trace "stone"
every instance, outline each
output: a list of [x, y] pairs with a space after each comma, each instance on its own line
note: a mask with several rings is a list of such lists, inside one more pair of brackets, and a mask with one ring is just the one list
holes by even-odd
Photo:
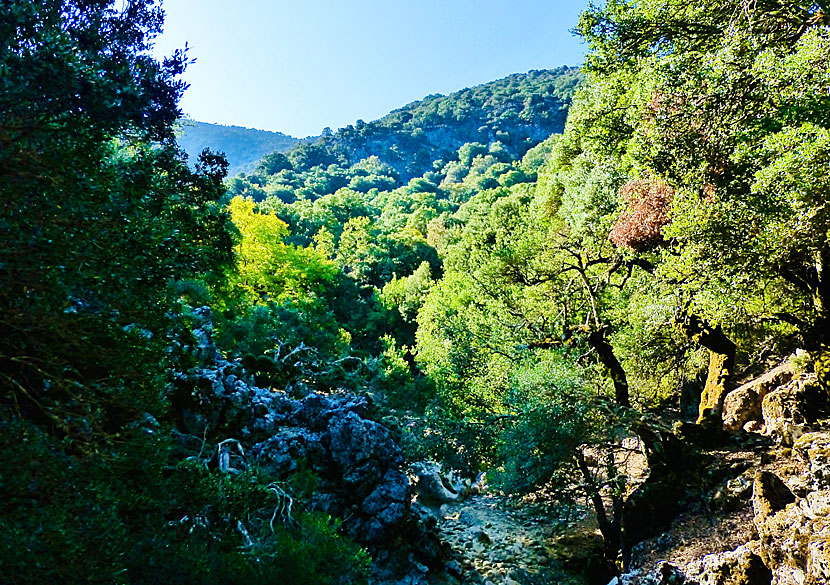
[[772, 570], [776, 584], [817, 584], [830, 582], [830, 490], [822, 490], [809, 493], [806, 498], [799, 501], [792, 501], [781, 507], [789, 498], [785, 497], [775, 506], [771, 506], [760, 514], [756, 513], [755, 522], [759, 536], [759, 551], [765, 563]]
[[765, 424], [765, 433], [783, 445], [793, 445], [796, 440], [809, 429], [807, 427], [828, 410], [828, 396], [818, 383], [814, 374], [803, 374], [793, 378], [791, 382], [769, 393], [762, 401], [762, 412]]
[[492, 541], [489, 535], [482, 529], [478, 529], [473, 532], [473, 537], [476, 541], [481, 543], [485, 545], [491, 545]]
[[724, 399], [722, 414], [723, 424], [723, 429], [730, 432], [738, 432], [748, 424], [761, 421], [763, 417], [762, 408], [762, 402], [767, 394], [786, 383], [793, 375], [792, 368], [789, 363], [784, 363], [761, 376], [729, 392]]
[[463, 570], [461, 564], [456, 560], [450, 560], [445, 566], [445, 570], [447, 574], [458, 579], [462, 578], [463, 574]]
[[793, 445], [793, 453], [797, 455], [803, 462], [812, 466], [818, 464], [822, 465], [826, 464], [830, 464], [830, 432], [823, 431], [821, 432], [813, 432], [805, 434], [798, 438]]
[[796, 440], [793, 446], [793, 451], [798, 458], [809, 466], [809, 476], [814, 489], [825, 489], [830, 488], [830, 433], [824, 431], [804, 434]]
[[640, 570], [635, 570], [613, 578], [608, 585], [684, 585], [686, 581], [684, 574], [679, 568], [662, 560], [654, 571], [647, 572]]
[[423, 504], [429, 506], [439, 504], [460, 502], [470, 494], [470, 486], [456, 477], [452, 474], [444, 474], [437, 463], [429, 461], [422, 461], [412, 465], [411, 469], [414, 477], [414, 492]]
[[366, 518], [361, 524], [358, 536], [360, 541], [369, 544], [376, 544], [381, 542], [385, 539], [393, 539], [398, 528], [404, 522], [410, 503], [410, 485], [407, 476], [399, 470], [388, 470], [381, 483], [361, 504], [360, 511]]
[[784, 387], [776, 390], [765, 397], [762, 403], [762, 407], [765, 424], [765, 433], [782, 445], [791, 445], [803, 433], [802, 428], [806, 421], [797, 404], [794, 394], [790, 388]]
[[770, 585], [773, 578], [773, 573], [766, 565], [761, 557], [744, 545], [732, 551], [707, 555], [700, 560], [686, 566], [685, 576], [689, 583], [695, 583], [699, 585]]
[[347, 395], [338, 396], [334, 395], [323, 395], [314, 393], [307, 396], [299, 402], [299, 407], [295, 412], [293, 418], [294, 424], [305, 426], [312, 430], [321, 431], [325, 430], [333, 418], [340, 417], [352, 413], [364, 419], [368, 408], [365, 398]]
[[282, 480], [297, 469], [299, 461], [308, 461], [315, 452], [314, 459], [326, 460], [327, 454], [320, 446], [320, 434], [311, 432], [303, 428], [284, 427], [280, 429], [275, 435], [263, 442], [254, 445], [250, 451], [254, 461], [259, 465], [266, 476], [275, 480]]
[[[213, 456], [213, 466], [228, 473], [238, 473], [249, 461], [260, 467], [267, 481], [283, 481], [299, 471], [314, 473], [317, 482], [310, 504], [312, 509], [343, 518], [342, 530], [362, 545], [367, 546], [374, 556], [373, 571], [378, 583], [427, 585], [426, 573], [434, 567], [441, 567], [446, 557], [433, 529], [411, 512], [411, 483], [402, 469], [403, 455], [386, 427], [368, 418], [368, 405], [365, 398], [339, 391], [324, 395], [308, 387], [300, 400], [291, 398], [287, 393], [257, 386], [252, 375], [240, 361], [226, 360], [213, 343], [210, 309], [197, 309], [197, 330], [193, 332], [198, 345], [192, 350], [200, 365], [176, 375], [169, 389], [171, 405], [175, 414], [177, 429], [172, 435], [178, 453], [195, 458]], [[406, 562], [406, 554], [411, 551], [414, 557]]]
[[659, 585], [683, 585], [686, 581], [684, 575], [680, 569], [668, 562], [662, 561], [658, 566], [657, 572], [660, 576]]
[[380, 480], [389, 469], [400, 466], [404, 461], [399, 447], [394, 443], [388, 430], [379, 424], [362, 418], [354, 412], [349, 412], [344, 415], [331, 419], [324, 437], [335, 466], [346, 489], [353, 492], [356, 500], [361, 500], [368, 496]]
[[760, 521], [762, 522], [771, 515], [783, 509], [789, 504], [796, 501], [795, 496], [781, 479], [773, 473], [766, 471], [760, 471], [754, 475], [752, 501], [756, 524]]
[[807, 574], [813, 583], [826, 583], [830, 582], [830, 525], [826, 524], [826, 517], [825, 524], [817, 531], [813, 533], [808, 545], [807, 556]]

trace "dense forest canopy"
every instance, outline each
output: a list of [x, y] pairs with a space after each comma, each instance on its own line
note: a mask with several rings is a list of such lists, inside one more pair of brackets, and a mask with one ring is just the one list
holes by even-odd
[[[147, 54], [162, 26], [162, 13], [154, 1], [12, 0], [0, 8], [0, 229], [5, 249], [0, 264], [0, 428], [6, 460], [0, 478], [7, 504], [0, 544], [0, 570], [11, 583], [57, 581], [114, 582], [271, 582], [329, 583], [366, 581], [367, 554], [324, 513], [305, 507], [296, 525], [273, 523], [280, 497], [309, 503], [320, 478], [305, 468], [274, 483], [254, 465], [238, 475], [202, 465], [203, 455], [221, 448], [224, 429], [206, 428], [200, 438], [186, 432], [177, 383], [209, 362], [195, 330], [209, 311], [211, 337], [236, 377], [293, 397], [339, 393], [361, 395], [401, 445], [409, 463], [430, 457], [469, 474], [488, 469], [492, 485], [519, 495], [543, 488], [555, 496], [584, 498], [593, 506], [609, 565], [627, 564], [631, 546], [644, 537], [627, 519], [641, 511], [617, 459], [626, 441], [639, 440], [647, 455], [657, 516], [670, 518], [678, 501], [671, 489], [691, 481], [700, 440], [717, 435], [724, 396], [742, 376], [803, 348], [825, 391], [830, 383], [830, 216], [828, 212], [830, 141], [830, 18], [821, 4], [786, 0], [612, 1], [584, 12], [576, 28], [591, 47], [585, 67], [535, 71], [407, 105], [374, 122], [356, 124], [262, 158], [253, 169], [227, 180], [227, 159], [205, 150], [191, 169], [174, 141], [185, 53], [157, 62]], [[686, 421], [672, 427], [658, 413], [665, 404], [681, 406]]]
[[423, 174], [439, 159], [452, 157], [462, 144], [476, 142], [488, 144], [499, 141], [512, 156], [519, 156], [529, 148], [563, 127], [569, 102], [582, 77], [578, 69], [566, 67], [550, 70], [532, 71], [526, 74], [514, 74], [503, 79], [458, 91], [447, 96], [432, 95], [398, 109], [377, 121], [366, 123], [361, 120], [338, 131], [331, 136], [330, 148], [352, 165], [369, 156], [376, 156], [396, 170], [404, 181]]

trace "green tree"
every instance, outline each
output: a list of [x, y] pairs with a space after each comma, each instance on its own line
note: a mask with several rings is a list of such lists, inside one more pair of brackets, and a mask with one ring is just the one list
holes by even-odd
[[595, 108], [585, 117], [594, 137], [603, 135], [643, 173], [663, 178], [675, 190], [669, 224], [663, 229], [669, 244], [656, 275], [682, 290], [695, 311], [715, 330], [719, 325], [740, 333], [737, 345], [745, 351], [764, 337], [781, 340], [796, 332], [800, 344], [821, 353], [827, 346], [827, 229], [821, 210], [825, 196], [809, 165], [823, 157], [823, 133], [828, 125], [826, 92], [828, 16], [818, 3], [774, 1], [751, 4], [706, 2], [688, 5], [667, 1], [641, 3], [611, 2], [605, 8], [588, 10], [580, 21], [580, 29], [590, 42], [589, 73], [595, 92], [617, 108]]
[[[199, 275], [214, 283], [232, 261], [229, 219], [219, 202], [226, 164], [222, 158], [205, 153], [194, 172], [189, 171], [174, 146], [172, 124], [178, 114], [176, 102], [184, 86], [174, 78], [186, 64], [181, 52], [161, 65], [145, 54], [151, 37], [160, 30], [161, 12], [150, 2], [132, 2], [117, 10], [108, 3], [79, 1], [46, 3], [12, 2], [4, 6], [1, 66], [5, 72], [0, 100], [0, 189], [4, 202], [0, 215], [6, 257], [0, 270], [0, 330], [3, 338], [0, 349], [6, 404], [25, 416], [44, 417], [72, 438], [88, 436], [86, 426], [113, 431], [154, 404], [158, 407], [158, 368], [144, 368], [134, 351], [150, 362], [169, 363], [159, 356], [170, 324], [161, 307], [173, 308], [176, 292], [169, 284]], [[83, 388], [84, 400], [70, 399]]]
[[61, 0], [38, 2], [11, 0], [0, 6], [0, 232], [4, 244], [0, 269], [0, 445], [7, 459], [0, 475], [5, 501], [0, 539], [0, 568], [7, 582], [192, 583], [266, 582], [275, 576], [299, 582], [361, 581], [366, 558], [355, 546], [335, 535], [326, 518], [304, 516], [302, 537], [281, 526], [253, 531], [257, 553], [245, 549], [237, 520], [267, 528], [277, 500], [253, 472], [242, 478], [219, 475], [180, 459], [171, 440], [173, 421], [166, 390], [172, 374], [194, 366], [186, 303], [220, 289], [226, 272], [232, 269], [235, 232], [222, 202], [225, 159], [205, 152], [192, 172], [172, 140], [183, 83], [177, 79], [188, 61], [181, 52], [159, 63], [148, 54], [153, 37], [160, 32], [163, 13], [154, 1]]

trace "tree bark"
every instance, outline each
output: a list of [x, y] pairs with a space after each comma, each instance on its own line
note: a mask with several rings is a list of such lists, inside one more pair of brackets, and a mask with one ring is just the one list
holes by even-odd
[[698, 423], [703, 422], [711, 412], [718, 415], [721, 413], [725, 396], [732, 387], [736, 346], [726, 335], [719, 326], [713, 327], [696, 315], [690, 315], [681, 326], [688, 337], [709, 351], [709, 364], [707, 380], [700, 400], [699, 409]]
[[590, 345], [597, 353], [600, 361], [607, 370], [613, 384], [615, 393], [615, 401], [618, 406], [627, 408], [631, 407], [629, 387], [625, 371], [615, 354], [613, 348], [606, 338], [603, 330], [591, 329], [588, 336], [588, 341]]
[[825, 247], [815, 256], [815, 268], [816, 282], [812, 294], [813, 305], [816, 312], [816, 322], [814, 327], [816, 342], [822, 351], [826, 351], [830, 344], [830, 247]]

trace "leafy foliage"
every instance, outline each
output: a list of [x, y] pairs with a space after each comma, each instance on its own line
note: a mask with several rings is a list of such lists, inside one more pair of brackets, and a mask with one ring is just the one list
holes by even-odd
[[173, 422], [166, 391], [171, 374], [195, 365], [184, 303], [222, 292], [227, 272], [233, 270], [236, 233], [222, 201], [227, 161], [206, 151], [191, 171], [175, 146], [173, 123], [179, 115], [176, 104], [185, 84], [177, 79], [188, 61], [181, 52], [159, 63], [147, 55], [153, 37], [160, 32], [162, 13], [155, 2], [83, 0], [35, 2], [6, 1], [0, 11], [0, 225], [4, 247], [0, 271], [0, 430], [6, 461], [0, 477], [7, 503], [0, 540], [0, 568], [10, 583], [74, 582], [107, 583], [359, 582], [365, 581], [366, 555], [336, 533], [336, 525], [319, 516], [302, 514], [299, 527], [268, 525], [275, 506], [274, 495], [257, 476], [227, 477], [187, 462], [171, 438]]
[[662, 242], [662, 229], [669, 224], [669, 209], [673, 196], [673, 190], [664, 182], [646, 179], [634, 181], [625, 184], [620, 190], [620, 194], [626, 201], [628, 208], [617, 221], [608, 236], [615, 245], [629, 248], [634, 251], [639, 251]]

